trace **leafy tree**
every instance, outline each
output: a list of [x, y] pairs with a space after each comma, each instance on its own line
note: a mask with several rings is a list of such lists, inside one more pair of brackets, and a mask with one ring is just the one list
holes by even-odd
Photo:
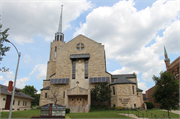
[[94, 102], [98, 103], [98, 105], [102, 106], [103, 104], [104, 103], [108, 101], [110, 101], [110, 95], [111, 91], [109, 87], [108, 82], [103, 82], [105, 83], [101, 83], [97, 85], [94, 85], [96, 86], [92, 89], [91, 90], [91, 97], [92, 105]]
[[[3, 45], [4, 41], [5, 43], [9, 34], [7, 34], [7, 33], [9, 29], [8, 27], [7, 29], [6, 29], [3, 31], [2, 32], [0, 31], [0, 50], [1, 48], [0, 57], [0, 61], [2, 61], [2, 56], [5, 56], [5, 52], [9, 51], [10, 49], [10, 47], [7, 47]], [[5, 72], [9, 70], [4, 67], [2, 67], [1, 69], [0, 67], [0, 71]], [[1, 31], [2, 25], [2, 24], [0, 24], [0, 29]]]
[[39, 105], [40, 94], [36, 94], [37, 92], [37, 90], [33, 87], [35, 86], [32, 86], [28, 85], [30, 86], [26, 85], [22, 90], [22, 92], [34, 98], [35, 98], [35, 99], [31, 101], [31, 106]]
[[166, 109], [168, 112], [168, 117], [169, 115], [169, 111], [172, 109], [176, 109], [178, 108], [177, 104], [178, 106], [179, 98], [179, 84], [178, 80], [174, 78], [174, 77], [170, 72], [166, 71], [160, 73], [160, 77], [155, 77], [157, 76], [153, 75], [153, 79], [155, 82], [156, 83], [155, 90], [152, 96], [154, 97], [155, 102], [160, 104], [160, 108]]

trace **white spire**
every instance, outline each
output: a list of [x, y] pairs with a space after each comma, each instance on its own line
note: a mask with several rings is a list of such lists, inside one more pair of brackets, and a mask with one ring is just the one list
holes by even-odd
[[62, 15], [63, 5], [61, 5], [61, 11], [59, 24], [58, 32], [62, 33]]

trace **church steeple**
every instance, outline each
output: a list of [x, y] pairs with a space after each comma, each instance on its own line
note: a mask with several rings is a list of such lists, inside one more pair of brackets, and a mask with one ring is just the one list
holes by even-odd
[[165, 59], [164, 60], [166, 65], [166, 69], [168, 69], [170, 65], [170, 58], [169, 60], [168, 56], [165, 46], [164, 47], [164, 51]]
[[59, 23], [58, 32], [55, 33], [55, 41], [59, 41], [59, 40], [63, 42], [64, 40], [64, 34], [62, 32], [62, 17], [63, 5], [61, 5], [61, 10], [60, 19]]

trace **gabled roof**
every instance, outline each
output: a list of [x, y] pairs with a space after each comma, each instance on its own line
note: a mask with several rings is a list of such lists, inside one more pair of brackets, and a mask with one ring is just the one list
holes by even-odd
[[138, 88], [136, 88], [136, 89], [137, 92], [141, 92], [144, 91]]
[[[14, 89], [21, 92], [16, 93], [15, 94], [14, 96], [26, 98], [31, 99], [33, 100], [34, 98], [28, 95], [27, 95], [24, 93], [19, 90], [21, 89], [16, 88]], [[0, 92], [1, 94], [12, 95], [12, 94], [13, 93], [8, 91], [8, 87], [4, 85], [1, 85], [0, 83], [0, 89], [1, 91]]]
[[46, 87], [45, 87], [41, 89], [41, 91], [44, 90], [49, 90], [50, 88], [50, 86]]
[[[110, 85], [121, 84], [136, 84], [136, 83], [126, 78], [131, 78], [126, 76], [127, 75], [112, 75], [112, 77], [117, 78], [119, 78], [110, 84]], [[131, 75], [130, 74], [130, 76], [131, 76]]]

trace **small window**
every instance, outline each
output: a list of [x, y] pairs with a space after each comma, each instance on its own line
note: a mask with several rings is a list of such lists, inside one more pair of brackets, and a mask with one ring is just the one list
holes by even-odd
[[133, 93], [134, 95], [134, 86], [132, 86]]
[[24, 105], [24, 100], [23, 102], [23, 107]]
[[113, 86], [113, 95], [115, 95], [115, 88]]
[[55, 47], [55, 52], [54, 57], [56, 57], [57, 47]]
[[73, 102], [73, 97], [72, 100]]
[[137, 94], [138, 96], [138, 93]]
[[45, 93], [45, 98], [47, 98], [47, 93]]
[[20, 101], [18, 101], [18, 107], [20, 105]]
[[116, 107], [115, 103], [113, 106], [114, 107]]
[[13, 100], [13, 106], [15, 104], [15, 100]]
[[80, 100], [81, 102], [81, 97]]
[[65, 98], [65, 91], [63, 94], [63, 98]]
[[134, 108], [136, 108], [136, 104], [134, 104]]
[[85, 97], [85, 102], [87, 100]]
[[84, 44], [80, 43], [79, 44], [78, 43], [76, 47], [78, 51], [79, 49], [80, 51], [84, 49]]
[[75, 72], [76, 68], [76, 60], [72, 60], [72, 79], [75, 79], [75, 75], [76, 71]]
[[17, 109], [18, 111], [20, 110], [18, 109]]
[[7, 98], [3, 98], [3, 101], [7, 100], [5, 99]]
[[79, 100], [77, 97], [77, 102]]

